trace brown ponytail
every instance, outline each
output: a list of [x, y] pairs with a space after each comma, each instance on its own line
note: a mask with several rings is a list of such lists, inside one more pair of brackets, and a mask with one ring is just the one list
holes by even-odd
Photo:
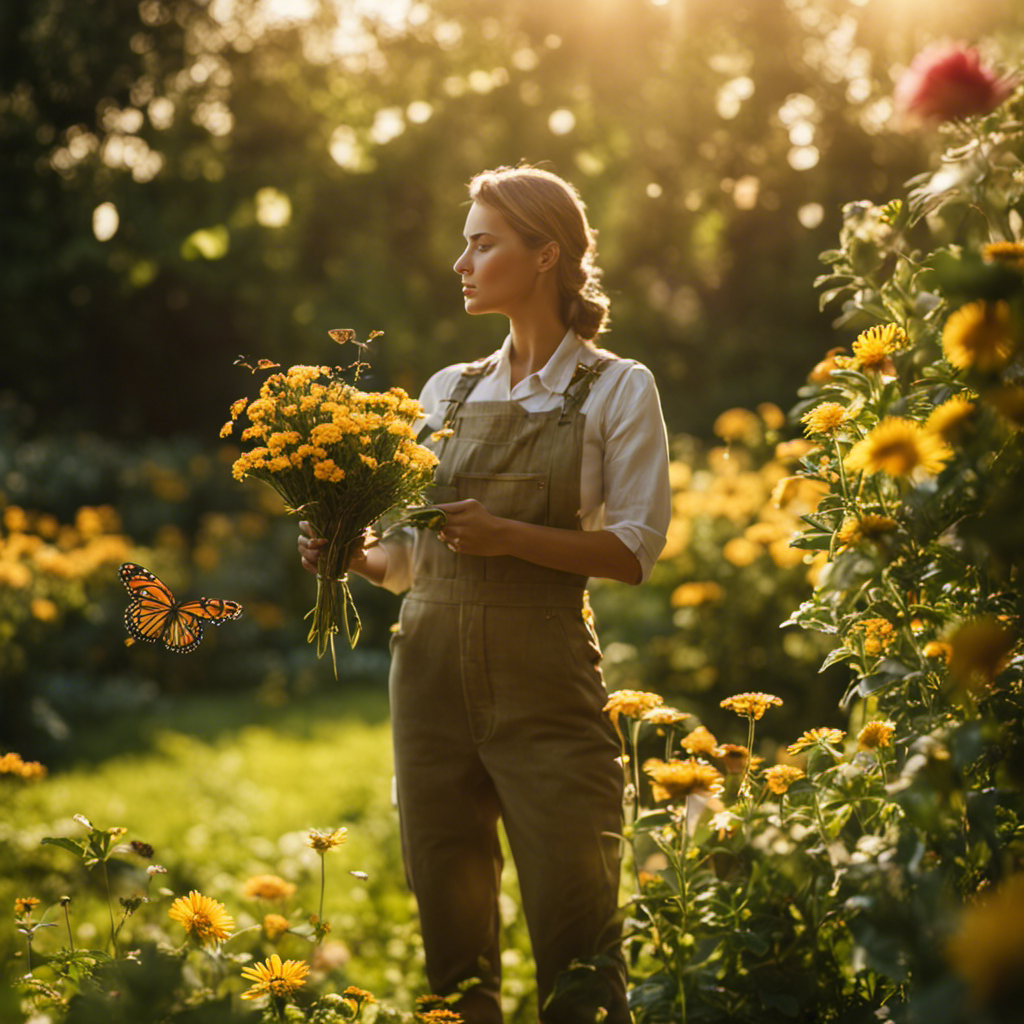
[[555, 174], [529, 165], [485, 171], [475, 176], [469, 186], [470, 197], [499, 211], [529, 248], [538, 248], [552, 241], [559, 245], [559, 257], [556, 267], [561, 319], [583, 340], [592, 340], [607, 328], [609, 316], [609, 301], [600, 284], [601, 272], [596, 263], [596, 232], [589, 226], [583, 201], [573, 186]]

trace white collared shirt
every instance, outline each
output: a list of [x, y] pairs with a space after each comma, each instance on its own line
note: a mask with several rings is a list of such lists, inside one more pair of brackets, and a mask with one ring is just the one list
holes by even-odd
[[[516, 401], [528, 412], [545, 412], [559, 407], [578, 363], [590, 365], [602, 358], [611, 360], [595, 381], [580, 411], [585, 414], [580, 490], [581, 525], [584, 530], [607, 530], [617, 536], [639, 560], [646, 581], [664, 546], [671, 513], [667, 434], [654, 377], [646, 367], [632, 359], [623, 359], [580, 340], [570, 329], [544, 367], [511, 387], [511, 336], [507, 336], [498, 354], [498, 366], [481, 378], [466, 401]], [[431, 430], [440, 429], [447, 409], [446, 401], [467, 364], [461, 362], [438, 371], [426, 383], [420, 396]], [[409, 588], [412, 582], [412, 537], [394, 534], [384, 542], [389, 558], [383, 586], [397, 594]]]

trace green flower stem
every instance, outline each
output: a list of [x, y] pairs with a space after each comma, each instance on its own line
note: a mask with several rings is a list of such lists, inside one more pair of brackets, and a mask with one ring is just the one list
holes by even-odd
[[69, 939], [69, 947], [71, 952], [75, 952], [75, 949], [70, 921], [69, 908], [66, 902], [63, 907]]
[[836, 454], [840, 484], [845, 506], [849, 507], [850, 503], [850, 498], [848, 482], [845, 469], [843, 456], [838, 439], [835, 439]]
[[634, 790], [633, 801], [633, 819], [635, 822], [639, 814], [639, 798], [640, 782], [639, 775], [638, 742], [641, 723], [639, 719], [631, 720], [630, 734], [631, 749], [629, 755], [631, 760]]
[[[323, 914], [325, 887], [325, 852], [321, 851], [319, 852], [321, 863], [321, 876], [320, 893], [318, 917], [318, 925], [322, 927], [323, 921]], [[321, 941], [318, 936], [317, 945]]]
[[744, 770], [738, 788], [738, 795], [742, 798], [745, 794], [745, 789], [750, 767], [751, 760], [753, 755], [753, 744], [755, 729], [755, 720], [753, 714], [747, 716], [748, 720], [747, 755], [744, 766]]
[[114, 959], [117, 958], [116, 932], [112, 907], [108, 872], [107, 867], [107, 862], [104, 858], [102, 862], [107, 899], [108, 910], [110, 921], [110, 942]]

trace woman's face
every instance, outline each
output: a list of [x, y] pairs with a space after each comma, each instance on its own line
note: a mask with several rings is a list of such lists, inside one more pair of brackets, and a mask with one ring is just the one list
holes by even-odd
[[537, 293], [539, 276], [553, 264], [549, 246], [531, 250], [498, 210], [480, 202], [474, 202], [468, 214], [464, 230], [467, 246], [453, 268], [462, 279], [465, 310], [470, 314], [501, 313], [510, 316], [527, 306]]

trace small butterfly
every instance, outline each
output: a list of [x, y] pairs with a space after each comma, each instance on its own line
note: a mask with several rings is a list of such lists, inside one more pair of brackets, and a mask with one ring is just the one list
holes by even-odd
[[257, 370], [278, 368], [281, 365], [268, 359], [259, 359], [254, 367], [247, 360], [249, 359], [244, 355], [239, 355], [234, 361], [233, 365], [241, 366], [249, 369], [254, 374]]
[[123, 619], [132, 639], [126, 639], [126, 645], [138, 640], [153, 642], [162, 641], [167, 649], [179, 653], [193, 652], [202, 640], [204, 622], [216, 625], [242, 615], [242, 605], [235, 601], [203, 598], [181, 602], [176, 601], [170, 589], [151, 571], [136, 563], [126, 562], [118, 568], [118, 577], [132, 596]]

